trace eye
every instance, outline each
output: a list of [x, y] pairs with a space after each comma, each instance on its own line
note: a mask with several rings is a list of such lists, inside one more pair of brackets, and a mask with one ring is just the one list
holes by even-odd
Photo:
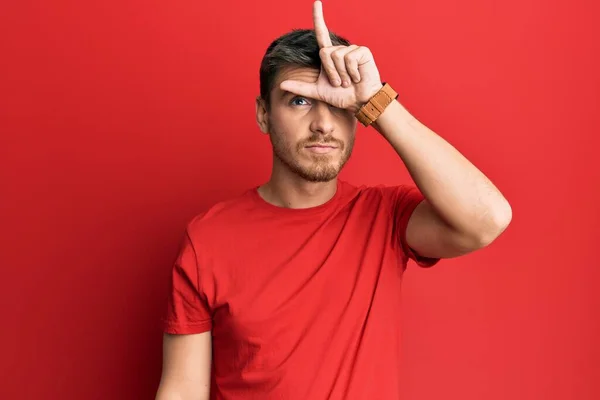
[[[306, 98], [300, 97], [297, 96], [292, 99], [290, 103], [292, 105], [296, 105], [298, 106], [310, 104], [308, 100]], [[304, 104], [301, 103], [304, 102]]]

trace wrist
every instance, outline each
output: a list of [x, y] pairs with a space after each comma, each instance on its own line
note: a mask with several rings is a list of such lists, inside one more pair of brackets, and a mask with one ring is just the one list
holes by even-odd
[[383, 88], [383, 84], [379, 83], [367, 91], [359, 97], [357, 96], [356, 102], [348, 108], [354, 115], [364, 106]]
[[385, 110], [381, 114], [377, 120], [373, 122], [371, 126], [384, 137], [388, 138], [389, 135], [399, 131], [404, 132], [409, 132], [414, 126], [416, 119], [401, 103], [394, 99]]

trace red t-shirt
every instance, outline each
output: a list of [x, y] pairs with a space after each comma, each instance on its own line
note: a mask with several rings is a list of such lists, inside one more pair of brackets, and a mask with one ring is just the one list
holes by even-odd
[[400, 295], [403, 272], [409, 258], [424, 266], [432, 266], [440, 260], [421, 257], [407, 247], [404, 235], [409, 217], [423, 197], [415, 186], [379, 187], [360, 187], [338, 180], [336, 195], [324, 205], [306, 209], [290, 209], [278, 207], [265, 202], [254, 188], [232, 200], [221, 202], [190, 221], [182, 248], [174, 267], [165, 331], [174, 334], [198, 333], [212, 330], [213, 356], [211, 399], [357, 399], [400, 399]]

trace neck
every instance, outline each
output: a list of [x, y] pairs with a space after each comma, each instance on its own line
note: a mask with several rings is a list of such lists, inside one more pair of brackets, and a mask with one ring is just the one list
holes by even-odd
[[287, 169], [274, 168], [269, 181], [257, 189], [260, 195], [267, 202], [277, 206], [297, 209], [315, 207], [323, 204], [330, 200], [335, 194], [337, 189], [337, 178], [327, 182], [310, 182], [293, 173]]

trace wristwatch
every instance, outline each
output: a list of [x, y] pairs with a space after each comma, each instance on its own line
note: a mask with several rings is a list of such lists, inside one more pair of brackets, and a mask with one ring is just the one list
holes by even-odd
[[369, 100], [369, 101], [360, 108], [355, 115], [359, 122], [366, 127], [373, 124], [390, 103], [398, 97], [398, 93], [387, 83], [383, 81], [383, 87], [374, 95]]

